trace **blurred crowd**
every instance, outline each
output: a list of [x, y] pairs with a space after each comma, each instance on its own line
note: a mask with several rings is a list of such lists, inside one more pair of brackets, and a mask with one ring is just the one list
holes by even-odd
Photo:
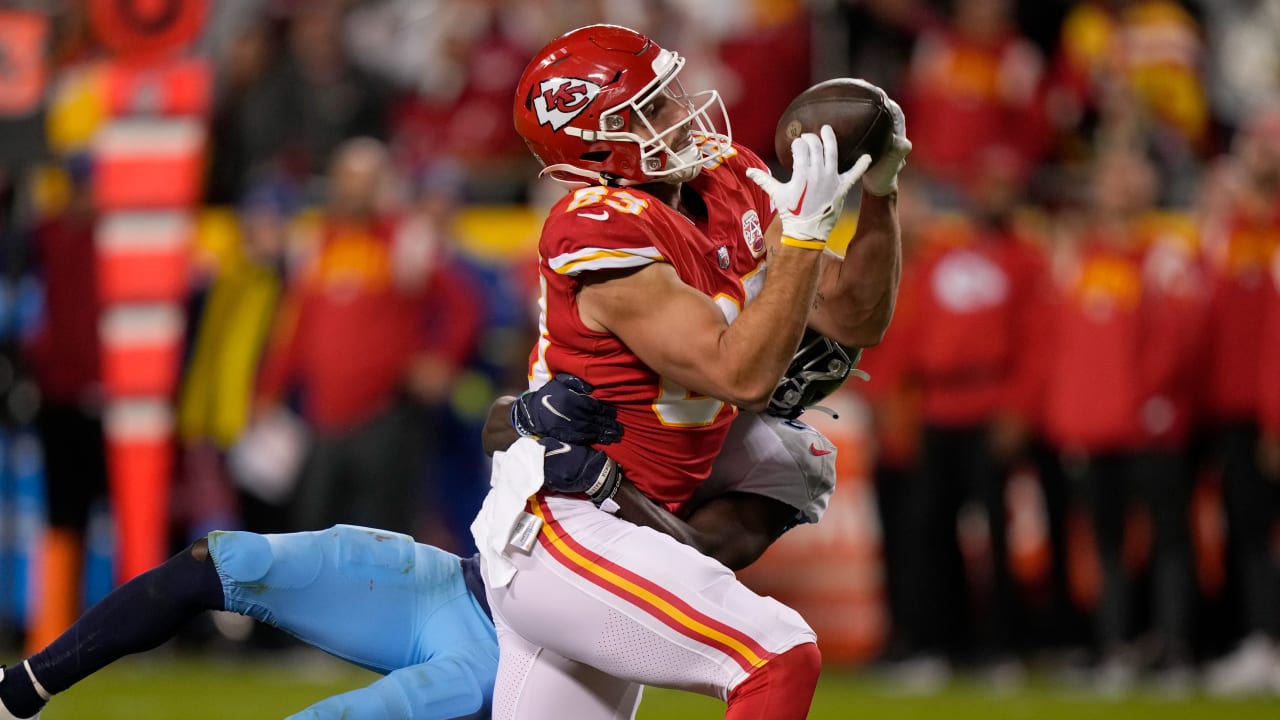
[[[511, 90], [531, 53], [560, 31], [602, 20], [635, 27], [689, 57], [685, 86], [717, 88], [725, 98], [735, 138], [773, 162], [773, 124], [789, 100], [816, 80], [863, 76], [902, 102], [913, 147], [899, 197], [905, 267], [897, 312], [883, 343], [863, 354], [872, 381], [849, 386], [872, 409], [876, 485], [892, 631], [883, 666], [901, 680], [927, 689], [963, 665], [1015, 680], [1040, 653], [1080, 651], [1080, 667], [1097, 686], [1125, 692], [1147, 678], [1172, 691], [1280, 692], [1280, 31], [1280, 0], [743, 0], [739, 2], [587, 0], [227, 0], [214, 3], [200, 50], [216, 67], [204, 201], [232, 213], [236, 246], [196, 264], [178, 406], [177, 540], [229, 525], [267, 532], [349, 522], [385, 527], [465, 552], [468, 522], [487, 486], [478, 430], [489, 398], [523, 386], [537, 290], [529, 251], [501, 263], [471, 257], [457, 246], [455, 216], [470, 206], [542, 205], [555, 197], [510, 126]], [[91, 311], [94, 210], [85, 193], [93, 170], [73, 157], [64, 164], [72, 191], [58, 209], [17, 229], [45, 292], [43, 322], [25, 337], [25, 365], [39, 384], [52, 525], [77, 536], [105, 482], [96, 314]], [[94, 46], [72, 4], [56, 17], [55, 58], [64, 73], [94, 58]]]

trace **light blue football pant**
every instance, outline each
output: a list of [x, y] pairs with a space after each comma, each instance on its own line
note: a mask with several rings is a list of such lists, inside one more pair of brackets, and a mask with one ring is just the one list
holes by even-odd
[[210, 552], [222, 582], [227, 610], [248, 616], [281, 629], [333, 655], [385, 676], [368, 686], [325, 699], [289, 719], [326, 720], [438, 720], [489, 717], [498, 660], [498, 648], [493, 624], [467, 589], [457, 555], [416, 542], [406, 535], [340, 524], [325, 531], [268, 535], [240, 532], [212, 532], [208, 537]]

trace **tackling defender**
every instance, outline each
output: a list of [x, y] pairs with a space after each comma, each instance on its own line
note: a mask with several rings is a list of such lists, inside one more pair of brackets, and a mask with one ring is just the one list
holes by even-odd
[[[643, 495], [673, 510], [685, 504], [705, 478], [739, 408], [762, 410], [800, 341], [806, 323], [848, 345], [877, 343], [891, 314], [897, 279], [898, 237], [893, 193], [908, 147], [898, 110], [891, 148], [873, 169], [866, 155], [845, 173], [838, 172], [836, 140], [829, 127], [795, 141], [793, 177], [785, 185], [772, 178], [757, 157], [715, 130], [707, 109], [723, 109], [715, 92], [686, 97], [677, 78], [684, 60], [636, 32], [613, 26], [590, 26], [557, 38], [535, 56], [516, 87], [516, 128], [552, 178], [584, 185], [552, 207], [540, 241], [541, 337], [530, 358], [534, 386], [561, 371], [582, 376], [617, 412], [626, 433], [608, 451]], [[729, 718], [798, 718], [806, 716], [821, 664], [812, 632], [794, 610], [746, 590], [724, 566], [663, 534], [622, 520], [584, 497], [540, 490], [543, 447], [521, 439], [494, 465], [492, 488], [473, 527], [501, 649], [494, 718], [618, 718], [632, 715], [643, 684], [689, 690], [726, 699]], [[875, 274], [859, 275], [858, 265], [823, 253], [847, 191], [867, 171], [853, 258], [871, 249], [887, 259]]]
[[[14, 667], [0, 669], [0, 720], [35, 717], [50, 694], [62, 691], [123, 656], [147, 650], [170, 638], [188, 619], [205, 610], [226, 610], [258, 618], [330, 653], [386, 676], [366, 687], [325, 699], [291, 718], [363, 720], [440, 720], [463, 717], [487, 718], [497, 663], [497, 644], [478, 572], [478, 557], [461, 558], [394, 533], [340, 525], [322, 532], [266, 536], [243, 532], [216, 533], [112, 593], [47, 649]], [[737, 570], [755, 559], [773, 540], [798, 522], [818, 522], [834, 485], [834, 453], [812, 454], [808, 448], [833, 449], [820, 433], [791, 420], [743, 414], [686, 522], [667, 516], [662, 522]], [[554, 456], [545, 469], [548, 482], [573, 490], [581, 466], [595, 466], [603, 454], [586, 443], [615, 441], [622, 428], [577, 379], [565, 375], [520, 399], [504, 398], [495, 404], [485, 435], [486, 449], [506, 447], [518, 436], [507, 422], [511, 407], [525, 407], [523, 431], [582, 444]], [[834, 372], [807, 372], [808, 356], [797, 356], [797, 371], [787, 390], [815, 387], [805, 398], [812, 403], [842, 381], [849, 365], [834, 360]], [[775, 411], [793, 417], [801, 409], [780, 386]], [[664, 510], [626, 502], [646, 518], [662, 518]], [[624, 480], [619, 498], [633, 492]]]

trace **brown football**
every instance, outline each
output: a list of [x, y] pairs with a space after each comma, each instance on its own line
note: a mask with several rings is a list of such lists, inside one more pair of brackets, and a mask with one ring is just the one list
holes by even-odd
[[784, 168], [791, 169], [791, 142], [803, 132], [818, 132], [824, 124], [831, 126], [837, 137], [839, 153], [839, 167], [842, 172], [852, 166], [861, 155], [868, 154], [876, 161], [886, 147], [892, 131], [892, 118], [880, 95], [857, 84], [848, 78], [836, 78], [816, 84], [798, 95], [782, 113], [775, 131], [774, 140], [775, 151]]

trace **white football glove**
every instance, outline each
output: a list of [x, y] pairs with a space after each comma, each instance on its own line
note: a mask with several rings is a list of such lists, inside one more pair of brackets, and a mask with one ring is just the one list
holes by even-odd
[[784, 185], [765, 171], [755, 168], [746, 170], [747, 177], [759, 185], [771, 198], [781, 219], [784, 244], [808, 249], [822, 250], [841, 213], [846, 195], [870, 165], [870, 155], [864, 155], [845, 173], [838, 172], [838, 152], [836, 136], [830, 126], [823, 125], [819, 134], [805, 133], [792, 142], [793, 168], [791, 179]]
[[906, 163], [906, 157], [912, 149], [912, 143], [906, 136], [904, 115], [901, 107], [880, 88], [862, 79], [853, 79], [854, 83], [880, 95], [891, 115], [893, 126], [892, 136], [881, 158], [866, 171], [862, 179], [863, 189], [870, 194], [881, 197], [897, 191], [897, 176]]

